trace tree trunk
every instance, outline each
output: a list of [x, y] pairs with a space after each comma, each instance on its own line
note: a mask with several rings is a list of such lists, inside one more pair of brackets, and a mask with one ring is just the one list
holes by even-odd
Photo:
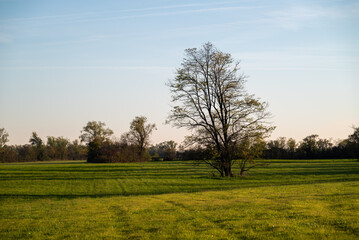
[[226, 161], [223, 165], [224, 176], [227, 177], [233, 177], [231, 166], [231, 162], [230, 161]]
[[231, 166], [232, 168], [232, 161], [229, 152], [227, 144], [225, 145], [225, 149], [221, 150], [223, 151], [221, 155], [222, 165], [223, 170], [225, 177], [233, 177], [232, 171]]

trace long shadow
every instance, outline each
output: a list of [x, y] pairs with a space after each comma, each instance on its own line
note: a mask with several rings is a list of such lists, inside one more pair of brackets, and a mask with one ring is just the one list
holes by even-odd
[[284, 173], [277, 172], [275, 173], [260, 173], [261, 176], [289, 176], [287, 175], [294, 176], [303, 176], [324, 175], [332, 176], [333, 175], [354, 174], [359, 174], [359, 170], [353, 170], [351, 171], [303, 171], [301, 172], [297, 171], [289, 173], [288, 172]]
[[138, 179], [146, 179], [150, 180], [161, 179], [171, 179], [175, 180], [179, 179], [183, 179], [184, 175], [187, 179], [214, 179], [211, 177], [209, 177], [209, 174], [198, 174], [192, 177], [188, 177], [187, 175], [170, 174], [158, 176], [159, 175], [153, 174], [155, 175], [141, 175], [140, 177], [135, 175], [131, 176], [127, 175], [121, 176], [110, 176], [106, 177], [102, 176], [97, 176], [75, 177], [58, 177], [42, 176], [44, 177], [38, 176], [14, 177], [10, 176], [11, 177], [0, 177], [0, 181], [11, 180], [20, 181], [41, 180], [55, 180], [53, 181], [62, 180], [70, 180], [68, 181], [77, 180], [109, 180], [114, 179], [112, 180], [126, 179], [131, 180]]
[[5, 163], [1, 163], [0, 166], [2, 165], [9, 166], [25, 166], [42, 165], [65, 165], [80, 164], [84, 164], [88, 163], [83, 161], [84, 160], [77, 160], [80, 162], [76, 162], [76, 160], [72, 161], [65, 162], [67, 161], [61, 162], [62, 161], [57, 161], [51, 162], [53, 161], [40, 162], [42, 161], [36, 162], [23, 162]]
[[[0, 180], [68, 180], [107, 179], [140, 178], [171, 178], [176, 179], [180, 177], [186, 176], [186, 178], [209, 178], [207, 169], [201, 171], [181, 169], [180, 170], [176, 169], [157, 170], [145, 170], [137, 169], [135, 170], [117, 170], [77, 171], [34, 171], [17, 171], [7, 172], [4, 174], [0, 175]], [[335, 167], [337, 168], [324, 168], [320, 169], [316, 168], [304, 170], [282, 171], [278, 170], [278, 171], [262, 171], [255, 174], [256, 177], [263, 178], [278, 176], [278, 177], [291, 175], [289, 176], [330, 176], [347, 174], [351, 175], [355, 174], [359, 174], [359, 167], [353, 168], [344, 167], [342, 168]], [[50, 172], [52, 173], [59, 172], [59, 174], [41, 174], [44, 172]], [[69, 173], [64, 176], [61, 172]]]
[[[264, 184], [259, 184], [255, 183], [252, 185], [248, 185], [239, 187], [227, 186], [222, 186], [205, 188], [193, 190], [194, 189], [170, 190], [165, 191], [161, 190], [146, 192], [139, 192], [133, 193], [129, 192], [121, 193], [112, 193], [90, 194], [79, 194], [75, 195], [69, 194], [0, 194], [0, 201], [5, 200], [9, 198], [14, 199], [12, 198], [33, 199], [59, 199], [57, 200], [66, 199], [91, 198], [98, 198], [120, 196], [143, 196], [156, 195], [178, 193], [192, 193], [212, 191], [226, 191], [231, 190], [253, 188], [264, 187], [287, 186], [306, 185], [310, 184], [331, 183], [358, 182], [359, 178], [354, 179], [345, 179], [337, 180], [339, 179], [327, 180], [315, 180], [307, 182], [280, 182], [282, 183], [274, 182], [268, 182]], [[355, 195], [359, 195], [359, 194], [353, 194]]]
[[88, 172], [85, 174], [76, 174], [76, 172], [72, 172], [65, 175], [63, 174], [44, 174], [36, 172], [32, 173], [30, 172], [26, 173], [20, 172], [21, 173], [1, 174], [0, 176], [0, 180], [54, 180], [63, 180], [86, 179], [122, 179], [127, 178], [131, 179], [135, 178], [139, 179], [146, 178], [156, 179], [163, 178], [171, 178], [176, 179], [185, 177], [188, 178], [196, 178], [206, 176], [208, 176], [208, 172], [179, 171], [157, 172], [143, 172], [137, 171], [117, 173], [115, 172], [99, 171], [97, 172]]
[[196, 172], [207, 169], [209, 168], [199, 168], [195, 169], [191, 168], [156, 168], [158, 169], [150, 168], [86, 168], [88, 169], [81, 168], [77, 169], [73, 168], [65, 169], [48, 169], [42, 168], [44, 169], [1, 169], [0, 172], [6, 172], [4, 173], [13, 172], [67, 172], [65, 173], [76, 172], [80, 173], [83, 172], [85, 173], [90, 172], [97, 172], [101, 173], [112, 172], [147, 172], [149, 171], [159, 173], [159, 172], [168, 171], [188, 171], [188, 170]]

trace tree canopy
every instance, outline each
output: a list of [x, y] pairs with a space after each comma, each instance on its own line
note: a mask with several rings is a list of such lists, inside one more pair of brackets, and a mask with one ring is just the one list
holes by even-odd
[[96, 162], [100, 160], [101, 158], [101, 150], [105, 142], [108, 141], [113, 132], [111, 129], [105, 127], [106, 125], [105, 123], [98, 121], [91, 121], [87, 123], [87, 124], [83, 129], [80, 136], [81, 142], [85, 142], [87, 144], [88, 148], [87, 161], [90, 162]]
[[80, 136], [81, 142], [89, 143], [94, 141], [95, 140], [104, 141], [110, 137], [113, 133], [112, 129], [106, 128], [105, 129], [106, 124], [100, 121], [89, 121], [85, 127], [84, 126]]

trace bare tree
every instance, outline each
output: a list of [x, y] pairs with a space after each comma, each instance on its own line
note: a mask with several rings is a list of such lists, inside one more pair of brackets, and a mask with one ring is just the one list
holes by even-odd
[[146, 124], [147, 122], [147, 118], [143, 116], [138, 116], [131, 122], [130, 126], [130, 130], [129, 132], [122, 135], [122, 142], [128, 142], [138, 147], [138, 154], [141, 155], [144, 153], [149, 144], [149, 138], [151, 134], [156, 128], [155, 124]]
[[251, 138], [264, 138], [274, 128], [266, 124], [265, 120], [269, 117], [269, 113], [266, 111], [267, 103], [263, 102], [246, 92], [244, 88], [245, 76], [238, 74], [240, 64], [234, 61], [230, 54], [219, 51], [210, 43], [206, 43], [199, 49], [193, 48], [185, 50], [186, 56], [183, 60], [181, 67], [177, 69], [176, 76], [173, 80], [169, 81], [169, 86], [172, 93], [172, 101], [176, 104], [173, 108], [168, 120], [178, 127], [183, 127], [191, 130], [193, 134], [187, 138], [189, 143], [195, 143], [213, 149], [213, 158], [206, 161], [209, 165], [218, 170], [221, 176], [233, 176], [232, 169], [236, 155], [236, 150], [239, 144]]

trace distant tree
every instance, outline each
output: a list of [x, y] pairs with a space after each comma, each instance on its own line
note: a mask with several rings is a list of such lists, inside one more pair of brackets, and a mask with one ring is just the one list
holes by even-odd
[[348, 140], [351, 142], [358, 144], [359, 144], [359, 127], [353, 127], [354, 133], [348, 136]]
[[176, 153], [177, 143], [171, 140], [172, 141], [166, 141], [155, 145], [150, 148], [150, 155], [154, 157], [151, 158], [161, 158], [165, 161], [171, 161], [176, 160]]
[[47, 145], [46, 143], [47, 156], [51, 159], [55, 159], [57, 158], [56, 149], [56, 142], [55, 137], [49, 136], [47, 136]]
[[151, 146], [149, 149], [149, 153], [151, 157], [152, 162], [153, 161], [156, 161], [163, 160], [163, 158], [161, 158], [158, 150], [156, 147], [157, 146]]
[[269, 141], [267, 144], [267, 154], [269, 158], [279, 159], [281, 158], [285, 158], [287, 154], [286, 145], [286, 138], [284, 137], [279, 137], [278, 139]]
[[318, 150], [322, 152], [325, 151], [326, 151], [332, 147], [333, 145], [329, 139], [318, 139], [317, 144], [316, 142]]
[[318, 139], [317, 144], [316, 142], [317, 148], [317, 152], [318, 150], [317, 157], [318, 158], [324, 159], [326, 158], [330, 158], [332, 154], [332, 150], [333, 144], [330, 139]]
[[56, 148], [60, 158], [62, 160], [67, 158], [67, 149], [70, 142], [69, 140], [63, 137], [57, 137], [56, 140]]
[[353, 126], [354, 133], [348, 136], [348, 151], [350, 152], [350, 156], [355, 158], [359, 159], [359, 127], [355, 127]]
[[332, 156], [331, 154], [330, 158], [342, 159], [346, 158], [350, 158], [348, 150], [348, 139], [343, 139], [345, 140], [338, 140], [336, 144], [332, 147]]
[[67, 155], [69, 159], [74, 160], [79, 160], [86, 159], [87, 154], [87, 150], [86, 146], [83, 145], [79, 143], [79, 142], [76, 138], [76, 140], [69, 144], [67, 150]]
[[194, 133], [186, 139], [188, 143], [196, 144], [211, 149], [213, 155], [212, 159], [208, 159], [207, 163], [219, 172], [221, 176], [233, 176], [232, 171], [232, 166], [235, 162], [235, 152], [238, 146], [247, 141], [251, 141], [250, 139], [259, 137], [266, 137], [273, 128], [264, 122], [269, 116], [266, 103], [259, 100], [252, 95], [247, 94], [244, 88], [245, 77], [238, 74], [239, 70], [239, 63], [235, 63], [230, 54], [219, 51], [210, 43], [206, 43], [199, 49], [193, 48], [185, 50], [186, 56], [183, 60], [181, 67], [177, 69], [175, 78], [169, 82], [169, 86], [172, 93], [172, 101], [176, 104], [173, 108], [168, 120], [176, 127], [183, 127], [190, 130]]
[[35, 146], [39, 146], [43, 145], [43, 143], [42, 139], [38, 136], [36, 132], [32, 132], [32, 136], [31, 136], [29, 141], [31, 145]]
[[315, 134], [312, 134], [312, 135], [305, 137], [302, 141], [299, 146], [299, 150], [304, 158], [315, 158], [318, 151], [317, 142], [319, 136]]
[[8, 139], [9, 135], [4, 128], [0, 128], [0, 162], [5, 162], [7, 157], [6, 150], [7, 150], [6, 148], [6, 144], [9, 140]]
[[287, 141], [286, 145], [287, 147], [290, 158], [293, 159], [295, 155], [297, 146], [296, 140], [292, 138], [289, 138]]
[[138, 147], [128, 141], [128, 133], [124, 134], [123, 134], [119, 143], [120, 149], [119, 153], [117, 154], [118, 156], [118, 161], [121, 162], [139, 162], [146, 161], [150, 159], [150, 156], [143, 156], [139, 155]]
[[1, 148], [0, 149], [0, 162], [15, 162], [21, 160], [18, 157], [18, 152], [15, 150], [17, 150], [15, 146], [8, 146], [6, 145]]
[[171, 161], [176, 160], [176, 153], [177, 143], [171, 140], [172, 141], [166, 141], [161, 143], [160, 145], [162, 149], [163, 153], [163, 157], [165, 161]]
[[63, 160], [67, 158], [67, 149], [70, 142], [69, 140], [63, 137], [57, 137], [48, 136], [47, 139], [47, 144], [48, 156], [51, 158], [55, 159], [59, 159]]
[[81, 132], [80, 138], [81, 142], [83, 142], [87, 144], [97, 139], [98, 140], [102, 142], [109, 139], [113, 133], [114, 132], [110, 129], [105, 127], [107, 125], [106, 124], [100, 121], [90, 121], [86, 125]]
[[0, 148], [3, 148], [9, 140], [9, 138], [8, 140], [9, 135], [4, 128], [0, 128]]
[[107, 125], [105, 123], [98, 121], [90, 121], [86, 125], [81, 132], [80, 138], [82, 142], [86, 143], [88, 147], [88, 152], [87, 161], [90, 162], [98, 162], [101, 157], [101, 148], [103, 144], [107, 141], [109, 141], [110, 136], [113, 134], [113, 131], [108, 128], [104, 127]]
[[31, 137], [29, 141], [35, 151], [36, 157], [37, 160], [41, 161], [45, 159], [46, 158], [45, 151], [45, 147], [42, 140], [37, 134], [36, 132], [33, 132]]
[[198, 145], [193, 145], [190, 147], [185, 148], [184, 146], [180, 146], [178, 147], [177, 158], [180, 160], [199, 160], [206, 161], [206, 159], [210, 159], [212, 156], [212, 155], [208, 148], [203, 148], [202, 146]]
[[141, 156], [146, 153], [145, 152], [146, 148], [149, 146], [149, 142], [150, 136], [153, 131], [153, 130], [157, 130], [155, 124], [147, 124], [147, 118], [143, 116], [137, 116], [131, 123], [130, 127], [130, 131], [125, 135], [128, 141], [133, 144], [137, 146], [138, 150], [138, 154]]
[[17, 160], [22, 161], [34, 161], [32, 160], [37, 159], [36, 152], [35, 150], [34, 152], [34, 147], [28, 144], [24, 144], [26, 145], [16, 146], [15, 147], [18, 154], [19, 159]]

